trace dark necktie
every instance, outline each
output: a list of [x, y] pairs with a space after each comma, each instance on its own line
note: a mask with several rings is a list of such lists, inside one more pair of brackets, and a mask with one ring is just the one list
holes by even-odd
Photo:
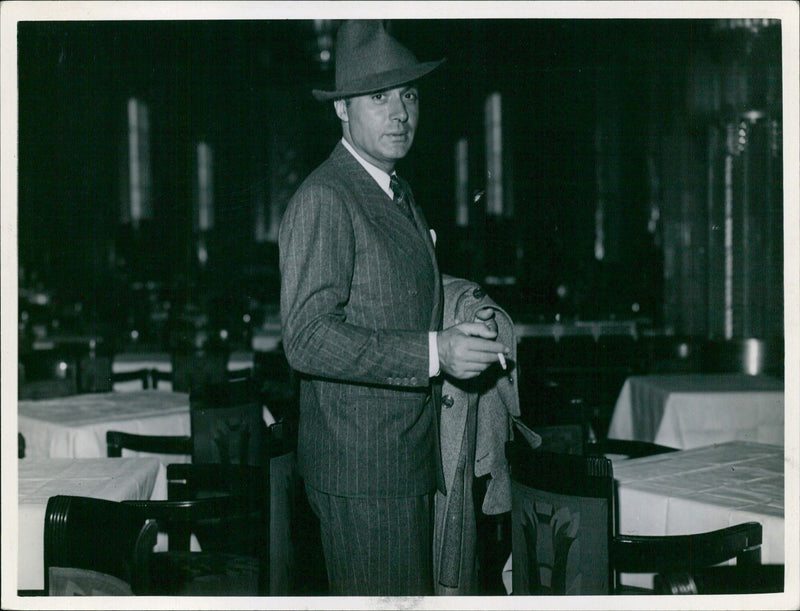
[[395, 173], [390, 176], [390, 187], [393, 193], [393, 200], [407, 218], [413, 223], [415, 223], [413, 213], [411, 207], [411, 203], [413, 199], [410, 188], [407, 182]]

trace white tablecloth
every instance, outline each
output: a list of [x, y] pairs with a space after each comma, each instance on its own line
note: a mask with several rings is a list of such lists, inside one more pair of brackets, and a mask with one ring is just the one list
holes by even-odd
[[[112, 430], [153, 435], [190, 435], [189, 394], [142, 390], [134, 392], [121, 392], [80, 395], [35, 401], [19, 401], [18, 430], [25, 436], [26, 456], [52, 458], [97, 458], [106, 456], [106, 431]], [[288, 519], [295, 474], [295, 456], [294, 452], [271, 460], [270, 464], [271, 500], [273, 510], [270, 516], [271, 544], [270, 553], [272, 579], [271, 590], [274, 594], [288, 595], [289, 571], [291, 549]], [[150, 454], [165, 464], [191, 461], [191, 456], [168, 454], [160, 455]], [[265, 406], [263, 420], [269, 425], [276, 421]], [[123, 451], [123, 457], [136, 456], [137, 452]]]
[[44, 588], [43, 560], [44, 522], [47, 502], [50, 497], [61, 494], [92, 497], [116, 501], [129, 500], [163, 500], [167, 498], [167, 486], [165, 468], [157, 458], [132, 458], [62, 459], [29, 458], [18, 460], [18, 589], [38, 590]]
[[[762, 563], [784, 564], [784, 448], [773, 445], [734, 441], [721, 444], [636, 459], [615, 460], [612, 465], [618, 486], [618, 532], [622, 534], [654, 536], [687, 534], [709, 531], [748, 521], [760, 522], [763, 528]], [[622, 584], [652, 588], [653, 574], [627, 574], [622, 576]], [[503, 578], [506, 588], [510, 593], [512, 563], [510, 558], [504, 567]]]
[[740, 374], [637, 375], [629, 378], [624, 384], [614, 410], [608, 433], [609, 438], [647, 441], [681, 449], [686, 449], [736, 440], [783, 445], [784, 435], [784, 394], [782, 381], [773, 378]]
[[[57, 458], [97, 458], [107, 456], [105, 435], [108, 430], [160, 435], [191, 435], [189, 394], [148, 390], [144, 391], [89, 394], [34, 401], [19, 401], [18, 428], [26, 440], [26, 456]], [[288, 595], [289, 571], [291, 549], [288, 519], [295, 474], [295, 457], [294, 452], [271, 460], [271, 569], [272, 577], [271, 590], [274, 594]], [[151, 455], [165, 464], [191, 461], [191, 457], [182, 455]], [[264, 420], [269, 425], [275, 421], [269, 410], [264, 407]], [[123, 457], [137, 455], [137, 453], [123, 450]]]
[[[762, 563], [784, 564], [784, 448], [779, 446], [738, 441], [630, 460], [614, 461], [614, 473], [619, 489], [619, 533], [634, 535], [674, 535], [713, 530], [748, 521], [761, 522], [763, 529]], [[622, 583], [642, 583], [632, 576]], [[650, 587], [653, 581], [650, 577], [644, 585]]]
[[[106, 456], [106, 432], [111, 429], [140, 434], [175, 435], [190, 435], [189, 395], [185, 393], [159, 392], [150, 390], [124, 393], [117, 392], [75, 395], [44, 400], [22, 400], [18, 402], [18, 428], [26, 440], [26, 456], [54, 458], [93, 458]], [[166, 462], [179, 462], [181, 457], [168, 457]]]
[[[162, 372], [169, 373], [172, 367], [169, 353], [156, 352], [148, 353], [122, 353], [115, 355], [112, 364], [112, 372], [121, 373], [146, 369], [150, 370], [155, 369]], [[235, 370], [252, 368], [254, 361], [252, 351], [236, 351], [231, 354], [228, 363], [228, 369]], [[141, 390], [141, 382], [135, 380], [114, 383], [114, 391], [123, 392]], [[157, 391], [172, 391], [172, 381], [159, 381]]]

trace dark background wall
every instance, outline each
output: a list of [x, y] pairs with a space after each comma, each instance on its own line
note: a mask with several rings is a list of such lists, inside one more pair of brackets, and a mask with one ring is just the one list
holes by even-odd
[[[724, 309], [715, 231], [720, 194], [710, 187], [727, 155], [736, 155], [738, 174], [773, 172], [763, 193], [740, 188], [743, 224], [761, 241], [742, 245], [736, 259], [750, 262], [743, 277], [759, 315], [745, 312], [737, 334], [782, 335], [782, 194], [778, 163], [781, 109], [780, 27], [730, 29], [718, 20], [430, 19], [387, 22], [387, 28], [423, 60], [448, 57], [447, 65], [422, 84], [422, 124], [411, 156], [401, 165], [438, 236], [443, 271], [479, 279], [513, 270], [516, 285], [491, 289], [519, 319], [551, 319], [556, 313], [585, 318], [640, 317], [655, 325], [699, 335], [720, 334]], [[223, 295], [235, 303], [247, 298], [276, 302], [275, 245], [253, 241], [253, 202], [263, 193], [284, 202], [303, 177], [326, 156], [340, 135], [331, 107], [312, 100], [311, 88], [330, 88], [334, 75], [312, 59], [318, 43], [312, 20], [273, 21], [31, 22], [19, 23], [19, 236], [20, 284], [41, 282], [66, 301], [77, 300], [101, 317], [119, 318], [130, 303], [131, 281], [143, 279], [168, 288], [175, 302], [194, 302], [206, 294]], [[503, 95], [504, 138], [513, 195], [514, 217], [494, 221], [477, 213], [468, 231], [455, 227], [453, 146], [462, 136], [470, 141], [470, 187], [485, 187], [483, 103], [494, 90]], [[135, 233], [119, 223], [121, 148], [125, 140], [125, 104], [134, 95], [150, 105], [154, 217]], [[215, 222], [209, 266], [202, 280], [196, 276], [191, 225], [192, 145], [202, 138], [213, 144], [215, 158]], [[763, 132], [761, 152], [726, 152], [726, 130], [739, 128], [744, 111], [762, 112], [750, 130]], [[605, 257], [595, 258], [595, 217], [598, 199], [604, 200]], [[768, 280], [759, 297], [747, 273]], [[566, 287], [568, 299], [558, 298], [558, 286]]]

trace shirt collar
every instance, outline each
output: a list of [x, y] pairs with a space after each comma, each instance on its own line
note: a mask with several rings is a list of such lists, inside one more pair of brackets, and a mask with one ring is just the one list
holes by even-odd
[[345, 147], [374, 179], [385, 193], [391, 198], [393, 194], [390, 187], [390, 176], [386, 172], [362, 158], [348, 142], [343, 137], [341, 141]]

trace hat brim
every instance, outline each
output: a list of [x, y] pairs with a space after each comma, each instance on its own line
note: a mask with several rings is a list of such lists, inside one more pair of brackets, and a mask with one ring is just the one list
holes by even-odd
[[326, 101], [363, 95], [403, 85], [417, 80], [431, 72], [445, 62], [446, 58], [436, 61], [419, 63], [412, 66], [368, 76], [337, 91], [312, 90], [312, 94], [317, 101]]

